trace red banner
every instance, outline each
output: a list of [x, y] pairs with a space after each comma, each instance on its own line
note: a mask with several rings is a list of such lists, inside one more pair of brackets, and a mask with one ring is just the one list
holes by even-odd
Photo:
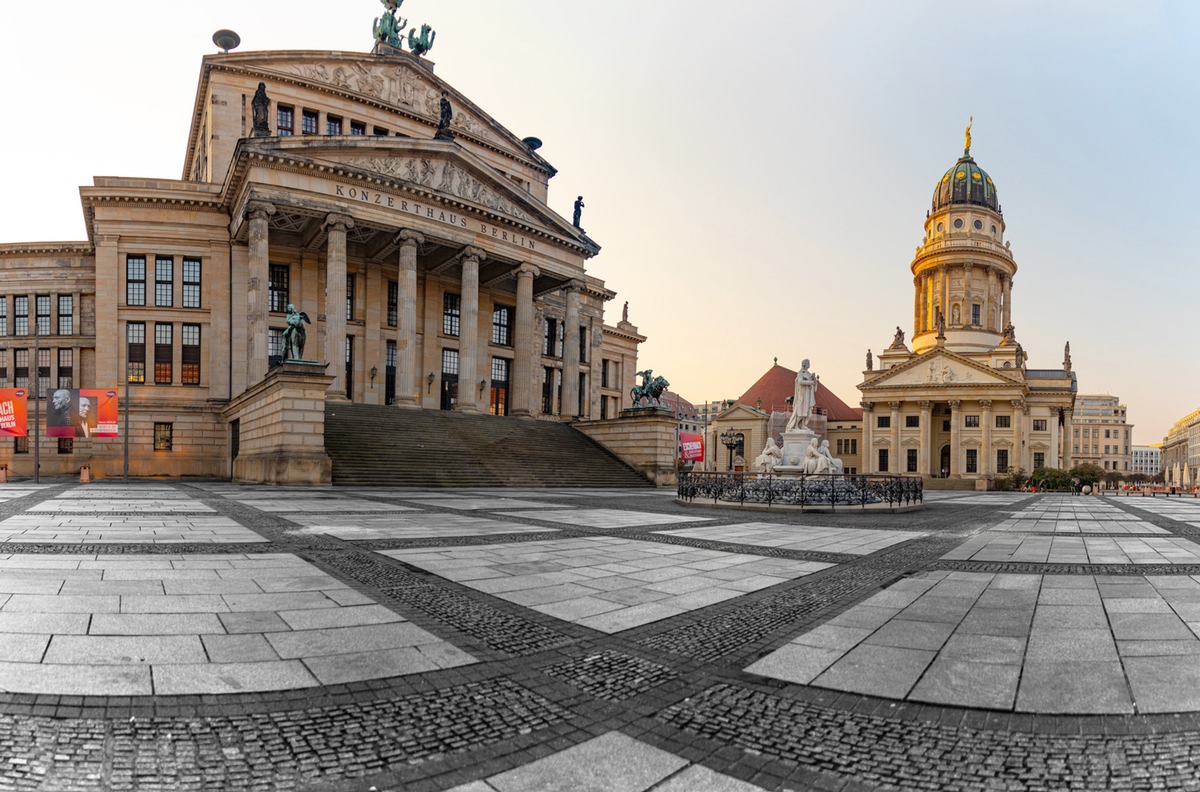
[[50, 392], [47, 406], [46, 435], [50, 437], [67, 437], [82, 438], [118, 436], [118, 404], [117, 391], [112, 389], [55, 389]]
[[682, 461], [704, 461], [704, 438], [701, 434], [680, 433], [680, 452]]
[[11, 437], [24, 437], [28, 435], [27, 422], [27, 391], [23, 388], [15, 389], [0, 389], [0, 436]]

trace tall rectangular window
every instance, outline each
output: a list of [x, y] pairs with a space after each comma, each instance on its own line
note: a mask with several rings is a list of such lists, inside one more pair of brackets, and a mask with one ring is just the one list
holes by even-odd
[[585, 326], [580, 326], [579, 331], [579, 362], [585, 365], [588, 361], [587, 355], [589, 334]]
[[490, 406], [489, 407], [490, 414], [501, 416], [508, 414], [509, 375], [510, 361], [504, 358], [492, 357]]
[[910, 473], [915, 473], [918, 469], [918, 450], [911, 448], [906, 450], [906, 471]]
[[127, 381], [132, 384], [145, 384], [146, 364], [146, 327], [144, 322], [127, 322]]
[[154, 425], [154, 451], [171, 451], [173, 448], [173, 423], [157, 422]]
[[7, 383], [9, 378], [8, 361], [8, 354], [7, 350], [0, 350], [0, 387]]
[[289, 302], [290, 284], [290, 266], [285, 264], [269, 264], [269, 312], [285, 312]]
[[354, 319], [355, 293], [355, 274], [347, 274], [346, 279], [346, 318], [348, 322]]
[[155, 305], [159, 307], [173, 307], [173, 280], [174, 258], [169, 256], [156, 256], [155, 263]]
[[18, 349], [14, 351], [14, 385], [18, 388], [29, 388], [29, 382], [30, 350], [26, 349]]
[[294, 108], [289, 106], [279, 105], [277, 109], [277, 136], [287, 136], [294, 135]]
[[73, 295], [58, 295], [58, 335], [63, 336], [68, 336], [73, 335]]
[[353, 336], [348, 335], [345, 339], [345, 395], [348, 400], [353, 400], [353, 385], [354, 355]]
[[978, 473], [978, 449], [966, 449], [966, 467], [965, 472], [970, 473]]
[[554, 410], [554, 391], [555, 369], [552, 367], [544, 367], [543, 371], [542, 394], [542, 403], [541, 405], [543, 414], [553, 414]]
[[200, 325], [184, 323], [181, 329], [181, 384], [196, 386], [200, 385], [201, 350], [200, 345]]
[[878, 472], [883, 473], [889, 472], [889, 450], [885, 448], [878, 449], [878, 466], [877, 468]]
[[302, 112], [302, 133], [305, 135], [313, 135], [317, 134], [318, 126], [318, 112], [314, 110], [304, 109]]
[[37, 394], [40, 398], [44, 397], [50, 389], [50, 385], [52, 354], [50, 348], [43, 348], [38, 350], [37, 361]]
[[48, 295], [37, 295], [35, 298], [35, 305], [37, 329], [37, 333], [42, 336], [49, 336], [51, 333], [51, 297]]
[[388, 327], [396, 327], [398, 323], [398, 282], [394, 280], [389, 280], [387, 291], [386, 318]]
[[981, 304], [972, 304], [971, 309], [972, 325], [981, 325]]
[[57, 384], [56, 388], [64, 388], [69, 389], [73, 387], [73, 349], [66, 348], [58, 349]]
[[327, 116], [327, 129], [326, 134], [331, 135], [339, 135], [343, 134], [342, 127], [342, 118], [334, 116]]
[[15, 327], [14, 334], [18, 336], [29, 336], [29, 298], [26, 296], [16, 296], [14, 299], [14, 313]]
[[154, 362], [154, 381], [156, 385], [171, 385], [173, 377], [173, 325], [169, 323], [155, 323], [154, 330], [155, 341]]
[[496, 305], [493, 310], [492, 344], [503, 346], [512, 346], [512, 340], [511, 332], [514, 308], [508, 306]]
[[1045, 467], [1045, 454], [1041, 452], [1034, 452], [1033, 457], [1033, 468], [1036, 470]]
[[273, 368], [282, 364], [283, 357], [283, 330], [278, 328], [269, 328], [268, 333], [268, 360], [269, 368]]
[[443, 334], [449, 336], [457, 337], [460, 333], [461, 309], [461, 298], [459, 294], [448, 292], [444, 292], [443, 319]]
[[559, 329], [561, 324], [556, 318], [545, 318], [543, 346], [543, 356], [554, 357], [559, 356], [559, 346], [558, 341], [560, 337]]
[[606, 359], [602, 359], [601, 374], [601, 387], [606, 388], [610, 387], [610, 361]]
[[202, 264], [201, 259], [183, 258], [183, 281], [182, 308], [201, 308], [201, 274]]
[[146, 259], [144, 255], [127, 255], [126, 287], [127, 285], [126, 304], [130, 306], [145, 306], [145, 291]]
[[1008, 449], [997, 449], [996, 456], [996, 473], [1006, 473], [1009, 467]]
[[8, 311], [7, 313], [8, 302], [7, 297], [0, 296], [0, 336], [8, 336]]
[[29, 437], [14, 437], [14, 454], [29, 454]]

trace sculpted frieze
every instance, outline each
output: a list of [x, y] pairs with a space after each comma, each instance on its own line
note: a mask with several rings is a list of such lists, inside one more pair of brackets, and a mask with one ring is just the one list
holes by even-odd
[[345, 160], [345, 165], [390, 176], [487, 207], [497, 212], [522, 221], [531, 222], [529, 215], [516, 206], [506, 195], [449, 161], [434, 160], [426, 157], [359, 157]]
[[[424, 79], [417, 70], [403, 65], [392, 65], [351, 63], [337, 64], [306, 63], [287, 66], [285, 70], [309, 82], [318, 83], [365, 95], [395, 106], [403, 107], [436, 121], [440, 115], [440, 90]], [[450, 127], [480, 139], [489, 140], [493, 135], [487, 126], [457, 106]]]

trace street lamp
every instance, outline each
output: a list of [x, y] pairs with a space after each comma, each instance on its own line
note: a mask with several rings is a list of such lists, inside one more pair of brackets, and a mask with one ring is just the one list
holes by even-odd
[[744, 435], [728, 430], [720, 434], [720, 441], [728, 448], [728, 457], [727, 470], [732, 470], [733, 450], [738, 447], [744, 439]]

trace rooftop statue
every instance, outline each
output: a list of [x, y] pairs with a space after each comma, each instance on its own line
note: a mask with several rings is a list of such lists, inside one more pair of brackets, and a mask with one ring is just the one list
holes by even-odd
[[967, 127], [965, 131], [964, 150], [964, 156], [969, 156], [972, 142], [971, 129], [973, 125], [973, 116], [971, 116]]
[[416, 28], [411, 28], [408, 39], [410, 49], [413, 54], [420, 57], [430, 51], [433, 45], [436, 32], [427, 24], [422, 24], [419, 38], [416, 33]]
[[283, 360], [302, 360], [306, 341], [306, 331], [304, 327], [305, 323], [312, 324], [306, 312], [298, 312], [293, 304], [287, 304], [287, 326], [283, 333]]
[[272, 135], [269, 124], [269, 113], [270, 101], [267, 95], [264, 82], [260, 82], [251, 103], [253, 124], [252, 137], [264, 137]]
[[582, 195], [577, 197], [574, 205], [573, 216], [573, 226], [582, 230], [580, 225], [581, 221], [582, 210], [585, 206]]
[[448, 92], [443, 89], [439, 103], [439, 121], [437, 129], [435, 133], [435, 139], [452, 140], [455, 136], [450, 127], [453, 116], [453, 112], [451, 104], [448, 99]]
[[379, 0], [385, 8], [385, 13], [380, 17], [375, 19], [373, 27], [373, 33], [375, 40], [389, 45], [398, 49], [402, 48], [403, 42], [403, 30], [408, 21], [402, 19], [398, 19], [396, 15], [399, 7], [404, 0]]

